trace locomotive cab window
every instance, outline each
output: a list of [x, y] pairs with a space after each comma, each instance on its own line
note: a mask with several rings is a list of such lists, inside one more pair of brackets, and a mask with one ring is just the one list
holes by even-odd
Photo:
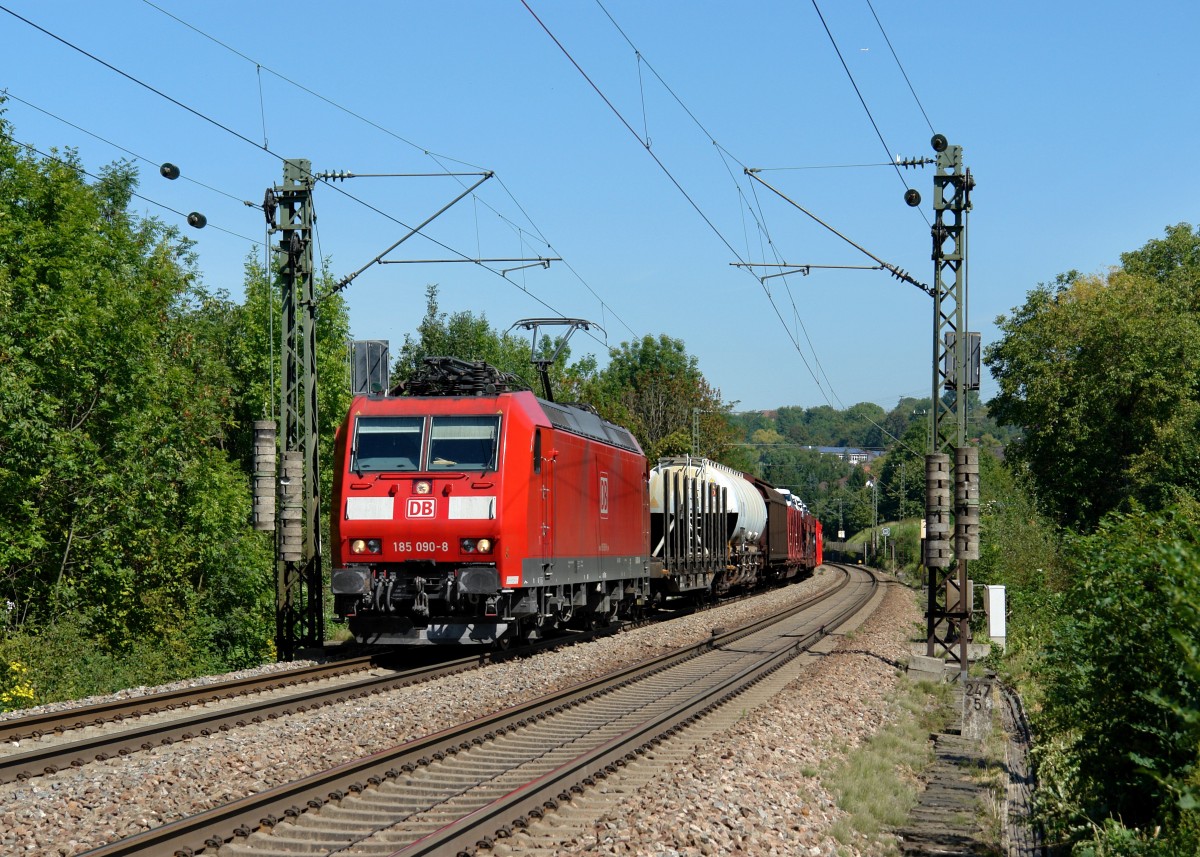
[[500, 417], [496, 416], [436, 416], [431, 418], [428, 470], [447, 470], [464, 471], [471, 470], [490, 471], [496, 469]]
[[409, 471], [418, 470], [421, 454], [423, 417], [360, 417], [356, 422], [356, 431], [349, 469], [356, 472]]

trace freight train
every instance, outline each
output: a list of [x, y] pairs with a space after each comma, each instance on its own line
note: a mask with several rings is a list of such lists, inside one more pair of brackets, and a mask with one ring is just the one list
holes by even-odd
[[386, 645], [496, 643], [535, 638], [554, 628], [596, 626], [685, 599], [707, 601], [731, 592], [805, 576], [821, 563], [821, 525], [790, 492], [712, 461], [692, 458], [666, 459], [651, 467], [632, 433], [583, 407], [536, 396], [517, 379], [484, 363], [429, 357], [415, 379], [386, 395], [356, 396], [336, 438], [331, 510], [333, 610], [359, 641]]

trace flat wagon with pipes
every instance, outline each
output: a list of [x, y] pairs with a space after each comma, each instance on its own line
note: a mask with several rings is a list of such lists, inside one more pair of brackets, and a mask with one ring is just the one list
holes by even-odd
[[661, 460], [652, 471], [649, 482], [651, 517], [651, 556], [662, 568], [654, 583], [655, 594], [666, 598], [697, 595], [718, 597], [732, 590], [785, 581], [810, 572], [821, 563], [821, 524], [788, 489], [778, 489], [767, 482], [708, 459], [683, 457]]

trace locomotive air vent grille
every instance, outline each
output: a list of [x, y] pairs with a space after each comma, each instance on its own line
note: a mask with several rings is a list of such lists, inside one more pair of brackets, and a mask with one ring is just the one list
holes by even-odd
[[632, 436], [627, 430], [605, 421], [595, 414], [584, 410], [562, 406], [542, 400], [541, 404], [552, 425], [559, 429], [578, 435], [594, 439], [631, 451], [637, 451], [638, 447]]

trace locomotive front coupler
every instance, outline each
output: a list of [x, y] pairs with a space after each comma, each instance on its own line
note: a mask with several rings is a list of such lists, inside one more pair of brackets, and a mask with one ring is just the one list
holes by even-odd
[[427, 617], [430, 615], [429, 600], [428, 596], [424, 589], [425, 581], [423, 578], [417, 577], [414, 582], [417, 591], [413, 601], [412, 612], [415, 616]]

